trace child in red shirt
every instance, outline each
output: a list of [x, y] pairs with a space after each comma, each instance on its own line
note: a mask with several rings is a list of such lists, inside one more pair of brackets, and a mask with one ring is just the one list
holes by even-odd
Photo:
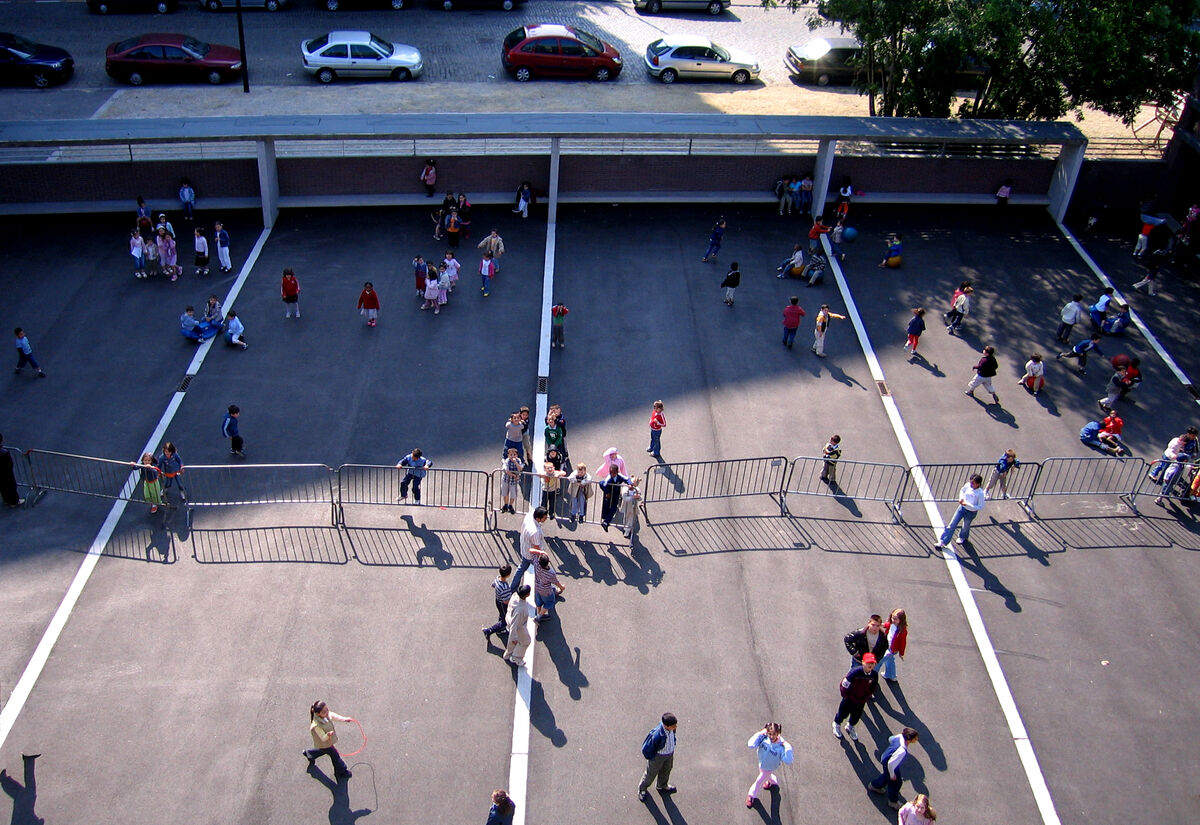
[[372, 328], [376, 326], [377, 317], [380, 306], [380, 302], [371, 282], [366, 282], [358, 300], [357, 307], [362, 315], [367, 316], [367, 326]]
[[650, 433], [650, 441], [649, 446], [646, 451], [655, 457], [660, 459], [660, 447], [661, 431], [666, 425], [665, 417], [663, 413], [664, 405], [661, 400], [656, 400], [652, 406], [652, 412], [649, 423]]

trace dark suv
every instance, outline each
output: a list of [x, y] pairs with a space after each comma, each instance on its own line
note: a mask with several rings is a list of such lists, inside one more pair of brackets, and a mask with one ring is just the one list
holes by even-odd
[[849, 84], [856, 80], [860, 71], [862, 55], [862, 45], [854, 38], [818, 38], [808, 42], [790, 47], [786, 56], [786, 62], [791, 72], [802, 80], [824, 86], [831, 84]]

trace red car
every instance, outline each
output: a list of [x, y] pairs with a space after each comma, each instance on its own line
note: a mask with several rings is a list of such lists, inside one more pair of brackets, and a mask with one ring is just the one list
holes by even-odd
[[206, 81], [215, 85], [237, 77], [242, 73], [243, 65], [238, 49], [227, 46], [205, 43], [183, 34], [146, 34], [109, 45], [106, 54], [106, 72], [111, 77], [138, 87], [147, 81], [174, 83]]
[[502, 49], [502, 62], [506, 70], [519, 81], [527, 81], [536, 75], [555, 76], [589, 76], [598, 81], [605, 81], [618, 77], [622, 67], [621, 58], [616, 48], [591, 34], [568, 26], [547, 24], [534, 24], [516, 29], [504, 38]]

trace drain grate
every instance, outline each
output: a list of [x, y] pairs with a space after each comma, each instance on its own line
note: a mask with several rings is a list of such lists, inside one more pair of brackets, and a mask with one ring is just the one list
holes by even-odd
[[177, 388], [176, 392], [186, 392], [192, 380], [195, 376], [195, 374], [187, 374]]
[[881, 396], [886, 397], [890, 397], [891, 393], [885, 381], [876, 381], [877, 388]]
[[537, 383], [537, 394], [544, 394], [548, 392], [548, 376], [539, 376]]

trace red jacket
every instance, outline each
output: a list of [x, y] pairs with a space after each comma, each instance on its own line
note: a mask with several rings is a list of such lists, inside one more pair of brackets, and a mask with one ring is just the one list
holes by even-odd
[[281, 283], [281, 293], [284, 298], [297, 296], [300, 290], [298, 282], [294, 276], [290, 277], [284, 276]]
[[378, 310], [380, 305], [377, 293], [373, 290], [364, 289], [360, 295], [357, 306], [358, 309], [371, 309]]
[[[890, 646], [890, 651], [901, 656], [905, 655], [907, 635], [907, 626], [898, 631]], [[891, 626], [891, 621], [886, 621], [882, 627], [882, 631], [885, 635], [889, 633]]]
[[800, 319], [805, 316], [805, 312], [803, 308], [798, 305], [794, 306], [790, 304], [783, 308], [783, 324], [786, 329], [797, 329], [800, 323]]

